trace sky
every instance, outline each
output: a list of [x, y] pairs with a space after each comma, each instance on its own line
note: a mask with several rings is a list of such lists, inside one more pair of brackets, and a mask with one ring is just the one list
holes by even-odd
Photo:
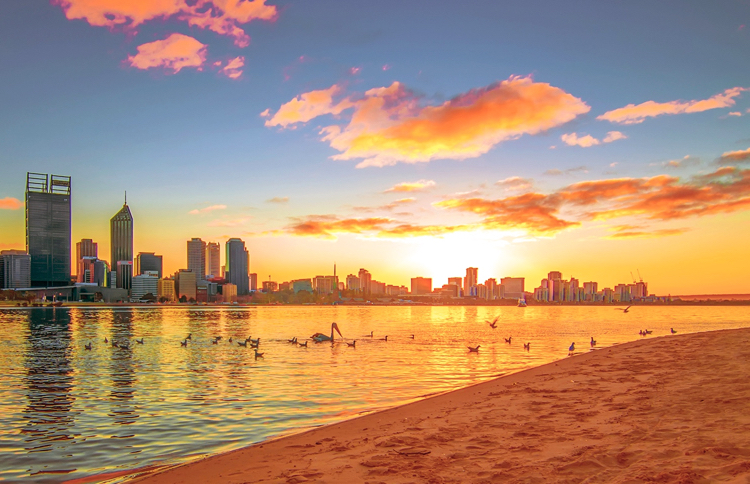
[[109, 253], [109, 219], [122, 207], [125, 191], [134, 219], [134, 251], [163, 254], [166, 274], [186, 267], [186, 241], [193, 237], [221, 243], [238, 236], [248, 244], [251, 270], [262, 280], [282, 281], [332, 274], [334, 262], [340, 278], [366, 267], [377, 281], [409, 286], [410, 277], [432, 277], [436, 287], [476, 266], [480, 278], [524, 277], [530, 291], [552, 270], [609, 288], [642, 276], [655, 295], [750, 293], [748, 245], [750, 230], [750, 0], [631, 2], [569, 1], [377, 2], [234, 0], [4, 0], [0, 8], [0, 249], [25, 248], [24, 203], [27, 171], [72, 176], [72, 242], [92, 237], [105, 260]]

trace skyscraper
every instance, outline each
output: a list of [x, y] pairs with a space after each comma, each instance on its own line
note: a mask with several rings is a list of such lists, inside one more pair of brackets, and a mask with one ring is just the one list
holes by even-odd
[[466, 269], [466, 275], [464, 279], [464, 296], [471, 296], [476, 295], [474, 290], [471, 289], [478, 284], [478, 269], [476, 268], [470, 267]]
[[[128, 280], [128, 289], [130, 279], [132, 275], [133, 249], [133, 218], [125, 198], [125, 203], [118, 213], [114, 215], [110, 221], [111, 231], [111, 259], [110, 261], [112, 269], [117, 270], [119, 262], [130, 262], [130, 273], [122, 277], [116, 276], [116, 288], [124, 288], [121, 284]], [[127, 268], [127, 265], [122, 266]]]
[[26, 200], [26, 250], [30, 257], [31, 286], [36, 287], [63, 286], [70, 284], [71, 274], [71, 177], [33, 173], [27, 173]]
[[249, 294], [249, 254], [245, 246], [245, 242], [238, 238], [231, 238], [225, 243], [226, 259], [226, 270], [225, 277], [228, 282], [237, 286], [237, 295], [245, 295]]
[[364, 295], [368, 295], [371, 293], [372, 287], [371, 288], [372, 277], [370, 273], [366, 269], [362, 268], [358, 271], [359, 283], [359, 289]]
[[162, 256], [154, 253], [143, 252], [139, 252], [136, 257], [135, 266], [135, 274], [138, 275], [144, 274], [148, 271], [154, 271], [158, 273], [158, 277], [162, 278], [162, 269], [163, 265], [162, 260]]
[[193, 238], [187, 242], [187, 268], [195, 274], [197, 281], [201, 281], [205, 280], [206, 260], [206, 243], [199, 238]]
[[[76, 243], [76, 261], [77, 271], [76, 269], [77, 282], [92, 282], [89, 280], [85, 280], [84, 275], [85, 270], [89, 267], [84, 264], [83, 257], [98, 259], [98, 244], [91, 239], [82, 239], [81, 241]], [[93, 264], [90, 260], [86, 264]], [[93, 278], [93, 273], [90, 278]]]
[[220, 252], [220, 244], [215, 242], [208, 242], [206, 245], [206, 254], [205, 258], [206, 262], [206, 268], [205, 272], [206, 276], [210, 275], [216, 278], [221, 277]]
[[30, 257], [26, 252], [18, 250], [4, 250], [0, 252], [0, 289], [22, 288], [26, 288], [30, 287], [31, 279], [30, 280], [31, 261]]

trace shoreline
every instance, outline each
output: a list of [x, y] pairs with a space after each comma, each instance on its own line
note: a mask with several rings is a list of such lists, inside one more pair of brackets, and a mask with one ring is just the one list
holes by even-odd
[[165, 484], [182, 482], [233, 483], [258, 482], [458, 482], [490, 480], [519, 480], [526, 481], [577, 480], [596, 475], [593, 482], [642, 481], [673, 482], [706, 482], [720, 479], [744, 483], [750, 476], [750, 415], [745, 415], [750, 384], [744, 380], [750, 369], [750, 328], [660, 337], [630, 342], [585, 353], [381, 411], [257, 443], [247, 447], [140, 474], [137, 469], [127, 483]]

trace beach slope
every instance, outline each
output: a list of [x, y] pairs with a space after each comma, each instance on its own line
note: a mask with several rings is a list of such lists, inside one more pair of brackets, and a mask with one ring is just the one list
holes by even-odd
[[310, 482], [333, 483], [459, 483], [508, 482], [667, 483], [750, 482], [750, 328], [651, 338], [572, 356], [560, 361], [403, 406], [201, 460], [137, 478], [135, 482], [152, 484], [183, 483], [293, 483]]

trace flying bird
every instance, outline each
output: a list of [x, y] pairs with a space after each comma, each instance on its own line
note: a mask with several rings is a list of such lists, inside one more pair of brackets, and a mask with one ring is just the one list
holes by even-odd
[[628, 310], [633, 306], [629, 306], [623, 309], [624, 308], [615, 308], [616, 310], [620, 310], [624, 312], [622, 313], [626, 313], [630, 311]]
[[530, 349], [530, 342], [523, 345], [523, 346], [525, 350], [529, 351]]
[[477, 347], [467, 347], [469, 351], [470, 352], [474, 352], [478, 353], [479, 351], [480, 345], [475, 346]]
[[493, 329], [496, 329], [497, 325], [497, 322], [499, 318], [499, 316], [498, 315], [491, 323], [488, 321], [486, 321], [489, 326]]
[[507, 337], [509, 338], [504, 338], [504, 339], [507, 344], [511, 344], [511, 341], [512, 337]]

